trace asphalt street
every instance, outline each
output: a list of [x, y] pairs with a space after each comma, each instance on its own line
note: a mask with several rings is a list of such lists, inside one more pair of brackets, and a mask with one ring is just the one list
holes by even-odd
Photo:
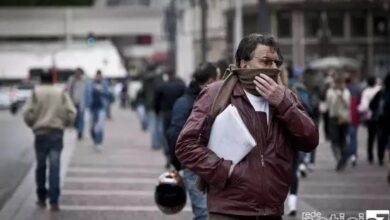
[[12, 116], [8, 110], [1, 110], [0, 113], [0, 209], [18, 185], [30, 168], [34, 159], [33, 142], [33, 136], [31, 132], [24, 123], [21, 114], [13, 115]]

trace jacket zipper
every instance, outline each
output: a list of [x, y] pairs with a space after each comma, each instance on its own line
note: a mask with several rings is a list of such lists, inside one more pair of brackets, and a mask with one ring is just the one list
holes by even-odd
[[[264, 176], [265, 170], [265, 166], [264, 153], [262, 143], [259, 147], [260, 159], [260, 176]], [[261, 199], [260, 204], [261, 202], [262, 206], [265, 204], [265, 198], [264, 198], [266, 193], [265, 190], [265, 185], [264, 180], [260, 180], [260, 195]], [[262, 138], [260, 135], [261, 134], [256, 133], [256, 135], [258, 140]], [[255, 121], [259, 122], [260, 120], [260, 118], [258, 114], [256, 114], [257, 121], [256, 119]], [[265, 210], [261, 209], [259, 214], [262, 215], [264, 214], [264, 211]], [[267, 143], [267, 142], [265, 139], [265, 143]], [[254, 127], [256, 127], [255, 125]], [[268, 134], [268, 131], [267, 132]]]
[[[268, 121], [268, 117], [266, 114], [267, 130], [265, 138], [265, 145], [268, 145], [272, 127], [271, 128], [271, 123], [273, 118], [273, 114], [271, 114], [271, 108], [269, 111], [269, 119]], [[264, 176], [265, 172], [265, 163], [264, 154], [264, 150], [263, 148], [267, 146], [262, 146], [260, 147], [261, 155], [261, 164], [263, 169], [261, 169], [262, 171], [262, 176]], [[265, 190], [266, 188], [266, 184], [263, 180], [263, 182], [261, 185], [262, 188], [261, 189], [263, 194], [263, 198], [262, 205], [264, 206], [267, 199], [267, 194]], [[264, 210], [261, 210], [261, 214], [264, 214]]]

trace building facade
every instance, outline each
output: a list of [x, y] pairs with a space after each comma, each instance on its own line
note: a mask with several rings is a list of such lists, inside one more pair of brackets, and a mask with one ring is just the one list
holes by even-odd
[[[282, 52], [287, 60], [291, 60], [295, 66], [305, 67], [312, 61], [318, 58], [326, 56], [342, 56], [354, 58], [361, 62], [361, 72], [362, 76], [371, 75], [382, 77], [390, 70], [390, 1], [386, 0], [268, 0], [271, 28], [271, 33], [277, 37], [281, 45]], [[243, 35], [259, 31], [257, 0], [243, 0]], [[233, 48], [234, 15], [234, 4], [231, 0], [226, 6], [225, 11], [226, 18], [227, 48]]]

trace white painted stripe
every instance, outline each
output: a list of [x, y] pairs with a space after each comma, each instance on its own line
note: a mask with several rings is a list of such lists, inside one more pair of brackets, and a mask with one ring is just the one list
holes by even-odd
[[306, 199], [341, 199], [360, 200], [390, 200], [390, 196], [388, 195], [383, 195], [363, 194], [354, 195], [348, 194], [337, 194], [333, 195], [325, 194], [301, 194], [300, 193], [299, 198]]
[[[160, 210], [155, 206], [90, 206], [76, 205], [78, 206], [70, 205], [61, 205], [61, 210], [68, 211], [123, 211], [136, 212], [140, 211], [149, 212], [160, 212]], [[191, 212], [191, 208], [187, 206], [181, 211], [187, 212]]]
[[65, 180], [65, 182], [70, 183], [131, 183], [140, 183], [157, 184], [158, 181], [157, 178], [113, 178], [95, 177], [67, 177]]
[[154, 196], [153, 191], [131, 190], [62, 190], [61, 194], [64, 195], [74, 195], [93, 196], [117, 196], [115, 195], [124, 196]]
[[328, 187], [337, 187], [335, 186], [344, 187], [350, 187], [348, 186], [357, 187], [382, 187], [386, 186], [386, 184], [381, 182], [367, 183], [366, 182], [348, 181], [341, 182], [340, 180], [331, 180], [327, 181], [323, 180], [325, 181], [301, 181], [300, 184], [302, 184], [302, 187], [309, 186]]
[[103, 168], [95, 167], [97, 168], [87, 167], [72, 167], [68, 168], [69, 173], [70, 172], [79, 173], [126, 173], [131, 174], [136, 173], [155, 174], [160, 174], [164, 172], [165, 171], [164, 169], [154, 168]]
[[[139, 160], [143, 162], [145, 162], [145, 158], [140, 158], [140, 156], [138, 155], [115, 154], [104, 154], [104, 147], [103, 149], [103, 154], [96, 155], [95, 158], [98, 159], [111, 160], [115, 160], [112, 162], [115, 162], [117, 160]], [[84, 155], [80, 156], [77, 156], [77, 160], [82, 161], [89, 161], [87, 160], [91, 159], [91, 155]], [[159, 157], [154, 159], [153, 158], [153, 162], [162, 162], [164, 161], [164, 157], [163, 159], [159, 154]], [[148, 152], [140, 152], [137, 154], [148, 154]]]

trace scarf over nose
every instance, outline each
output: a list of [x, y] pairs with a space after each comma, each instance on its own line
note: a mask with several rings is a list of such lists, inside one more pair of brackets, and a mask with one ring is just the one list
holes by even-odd
[[279, 69], [243, 69], [237, 68], [233, 65], [230, 65], [226, 71], [224, 75], [224, 81], [215, 98], [211, 110], [210, 115], [214, 118], [221, 112], [222, 112], [227, 105], [232, 92], [237, 82], [241, 82], [240, 83], [244, 89], [244, 90], [256, 96], [260, 96], [256, 89], [254, 82], [255, 77], [261, 74], [265, 74], [271, 78], [276, 82], [278, 77], [281, 72]]

